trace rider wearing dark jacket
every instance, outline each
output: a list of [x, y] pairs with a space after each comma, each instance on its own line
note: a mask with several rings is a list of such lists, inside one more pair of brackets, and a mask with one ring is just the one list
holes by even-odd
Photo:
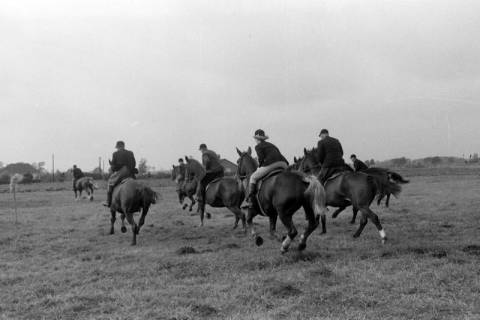
[[113, 190], [118, 184], [126, 178], [131, 177], [135, 178], [135, 173], [137, 173], [136, 165], [136, 161], [133, 152], [125, 149], [125, 143], [122, 141], [118, 141], [115, 147], [117, 151], [113, 153], [111, 162], [110, 160], [111, 169], [113, 172], [109, 179], [108, 183], [107, 196], [107, 201], [103, 204], [108, 207], [111, 206]]
[[362, 161], [358, 159], [357, 158], [355, 154], [352, 154], [351, 157], [350, 157], [354, 167], [354, 171], [357, 172], [363, 171], [369, 168], [368, 167], [363, 161]]
[[84, 177], [84, 174], [80, 168], [79, 168], [75, 165], [73, 165], [73, 171], [72, 169], [73, 179], [73, 190], [76, 191], [76, 183], [80, 178]]
[[322, 166], [321, 170], [319, 174], [319, 178], [322, 184], [323, 184], [334, 174], [341, 171], [345, 171], [346, 165], [343, 159], [343, 149], [339, 140], [329, 136], [328, 130], [322, 128], [320, 135], [319, 135], [321, 139], [318, 143], [318, 158]]
[[197, 188], [197, 198], [200, 203], [203, 203], [205, 194], [206, 186], [215, 179], [220, 178], [224, 176], [224, 167], [221, 165], [219, 156], [213, 151], [207, 148], [206, 144], [201, 144], [199, 149], [202, 153], [202, 163], [205, 169], [205, 175], [202, 177], [198, 177], [199, 181]]

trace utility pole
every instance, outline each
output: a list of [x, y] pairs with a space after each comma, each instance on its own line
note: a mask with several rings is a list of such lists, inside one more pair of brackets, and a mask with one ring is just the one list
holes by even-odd
[[100, 175], [101, 173], [103, 176], [102, 164], [102, 158], [100, 157], [98, 158], [99, 162], [99, 167], [98, 167], [100, 171]]
[[52, 182], [55, 182], [55, 163], [54, 154], [52, 154]]

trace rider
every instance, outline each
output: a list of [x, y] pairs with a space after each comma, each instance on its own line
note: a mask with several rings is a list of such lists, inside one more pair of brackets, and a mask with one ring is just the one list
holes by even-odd
[[355, 154], [352, 154], [350, 158], [353, 164], [355, 172], [359, 172], [368, 169], [368, 166], [362, 161], [358, 159], [357, 158]]
[[125, 143], [122, 141], [117, 141], [115, 148], [118, 150], [112, 154], [112, 159], [110, 162], [111, 168], [113, 172], [108, 181], [107, 200], [103, 205], [107, 207], [111, 207], [112, 197], [113, 191], [116, 185], [117, 185], [126, 178], [131, 177], [135, 178], [135, 173], [137, 173], [136, 165], [136, 161], [133, 152], [125, 149]]
[[213, 151], [207, 148], [206, 144], [202, 143], [199, 148], [202, 154], [202, 163], [205, 169], [205, 175], [198, 177], [198, 181], [199, 181], [197, 189], [197, 201], [203, 204], [205, 194], [206, 186], [215, 179], [220, 178], [224, 176], [224, 167], [221, 165], [219, 156]]
[[259, 166], [257, 170], [251, 175], [249, 183], [249, 193], [246, 201], [250, 209], [253, 205], [253, 200], [257, 192], [257, 182], [275, 169], [287, 169], [288, 165], [288, 162], [275, 145], [265, 140], [270, 139], [263, 130], [259, 129], [255, 131], [254, 137], [256, 144], [255, 148], [258, 158]]
[[334, 174], [338, 172], [345, 171], [346, 167], [343, 157], [343, 149], [339, 140], [329, 136], [329, 133], [327, 129], [322, 129], [319, 135], [320, 139], [318, 142], [318, 157], [321, 164], [321, 170], [319, 174], [319, 181], [323, 184]]
[[74, 163], [72, 172], [73, 176], [73, 190], [76, 191], [76, 183], [80, 178], [84, 177], [84, 174], [81, 169], [77, 167]]

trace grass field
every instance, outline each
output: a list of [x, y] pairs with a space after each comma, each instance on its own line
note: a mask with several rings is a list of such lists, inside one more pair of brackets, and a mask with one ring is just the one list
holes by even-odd
[[[348, 224], [351, 214], [350, 208], [335, 220], [327, 219], [327, 235], [320, 235], [318, 229], [310, 238], [305, 252], [299, 253], [294, 250], [284, 255], [279, 254], [280, 243], [268, 238], [268, 220], [260, 217], [255, 220], [266, 241], [263, 247], [256, 247], [250, 237], [245, 237], [240, 230], [232, 231], [234, 216], [225, 210], [210, 210], [212, 217], [203, 228], [198, 227], [199, 218], [179, 208], [173, 184], [166, 180], [145, 181], [161, 194], [161, 199], [152, 209], [139, 236], [137, 247], [130, 246], [131, 230], [122, 235], [118, 220], [115, 235], [109, 235], [109, 212], [99, 204], [105, 198], [105, 189], [99, 190], [95, 202], [74, 202], [69, 183], [20, 186], [18, 197], [19, 226], [15, 228], [12, 196], [2, 186], [0, 199], [0, 319], [303, 319], [480, 319], [480, 178], [476, 175], [423, 175], [415, 177], [413, 170], [399, 200], [392, 200], [390, 209], [374, 206], [390, 240], [384, 247], [373, 224], [369, 223], [360, 239], [352, 239], [356, 226]], [[296, 223], [301, 231], [305, 225], [303, 212], [296, 214]], [[286, 231], [279, 222], [279, 233]]]

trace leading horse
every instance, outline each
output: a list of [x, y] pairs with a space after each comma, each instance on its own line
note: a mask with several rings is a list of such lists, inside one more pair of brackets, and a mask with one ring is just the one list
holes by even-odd
[[[371, 175], [361, 172], [355, 172], [347, 171], [333, 176], [325, 182], [326, 200], [327, 205], [338, 208], [332, 215], [333, 219], [337, 217], [339, 213], [352, 204], [354, 219], [360, 210], [361, 216], [360, 225], [353, 237], [359, 237], [368, 221], [368, 219], [374, 223], [381, 237], [382, 243], [385, 243], [387, 239], [386, 234], [376, 213], [374, 213], [369, 207], [377, 195], [392, 194], [396, 196], [401, 192], [401, 187], [387, 179], [383, 179], [376, 175]], [[308, 151], [304, 148], [304, 158], [301, 162], [299, 169], [304, 172], [308, 172], [317, 176], [321, 169], [321, 165], [316, 155], [315, 149]]]
[[[233, 229], [236, 229], [240, 220], [242, 220], [243, 229], [246, 233], [246, 221], [245, 216], [240, 207], [245, 198], [245, 191], [240, 183], [238, 183], [238, 180], [232, 177], [222, 177], [211, 182], [207, 187], [205, 193], [204, 202], [199, 204], [201, 226], [204, 226], [205, 207], [206, 203], [212, 207], [220, 208], [227, 207], [235, 216], [235, 221]], [[185, 157], [187, 163], [186, 166], [186, 176], [197, 180], [199, 176], [203, 176], [205, 170], [201, 164], [193, 158]], [[196, 183], [200, 183], [198, 180]]]
[[83, 191], [87, 192], [87, 196], [91, 202], [92, 200], [93, 202], [93, 197], [94, 189], [98, 189], [97, 185], [92, 177], [83, 177], [78, 179], [75, 183], [74, 193], [75, 195], [75, 199], [79, 201], [82, 196]]
[[[251, 228], [252, 234], [256, 240], [257, 245], [261, 245], [264, 241], [255, 231], [253, 225], [253, 217], [264, 212], [269, 218], [271, 235], [275, 236], [277, 217], [279, 217], [288, 232], [282, 243], [281, 250], [282, 253], [287, 252], [292, 241], [298, 233], [292, 220], [293, 216], [302, 206], [305, 212], [305, 216], [308, 222], [308, 226], [300, 238], [300, 243], [298, 247], [300, 251], [306, 249], [306, 242], [310, 234], [316, 229], [319, 224], [320, 216], [322, 223], [322, 231], [326, 233], [325, 220], [326, 206], [324, 189], [318, 180], [313, 176], [308, 176], [297, 171], [284, 171], [275, 175], [267, 176], [259, 188], [258, 197], [258, 204], [249, 210], [247, 218], [247, 224]], [[252, 151], [250, 147], [246, 152], [241, 152], [237, 147], [237, 153], [239, 154], [237, 175], [241, 179], [246, 189], [250, 176], [254, 173], [258, 167], [256, 160], [251, 156]]]
[[[121, 229], [122, 233], [126, 232], [126, 228], [124, 224], [125, 217], [132, 228], [133, 237], [131, 245], [136, 245], [136, 237], [139, 233], [140, 229], [144, 225], [145, 219], [151, 205], [156, 203], [158, 197], [157, 193], [147, 186], [131, 178], [127, 178], [117, 186], [114, 189], [112, 197], [112, 203], [110, 208], [111, 214], [111, 225], [110, 234], [114, 234], [114, 225], [116, 218], [116, 212], [121, 213], [122, 225]], [[141, 210], [141, 216], [138, 225], [135, 222], [133, 214]]]

